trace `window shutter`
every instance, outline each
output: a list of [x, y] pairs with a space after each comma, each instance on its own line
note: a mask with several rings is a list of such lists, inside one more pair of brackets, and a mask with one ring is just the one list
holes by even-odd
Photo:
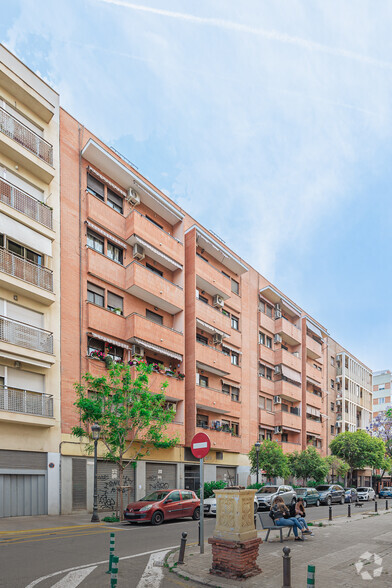
[[103, 200], [104, 197], [104, 185], [99, 181], [95, 178], [89, 174], [87, 176], [87, 187], [98, 194]]
[[88, 282], [87, 287], [88, 291], [95, 292], [93, 293], [97, 294], [101, 296], [104, 296], [104, 289], [95, 285], [95, 284]]
[[107, 296], [107, 305], [113, 308], [120, 308], [122, 312], [123, 310], [123, 298], [119, 296], [108, 291]]

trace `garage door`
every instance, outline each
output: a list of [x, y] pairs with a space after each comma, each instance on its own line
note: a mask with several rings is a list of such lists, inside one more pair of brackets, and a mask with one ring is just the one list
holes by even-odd
[[236, 468], [234, 467], [226, 467], [218, 466], [216, 470], [216, 479], [226, 481], [227, 485], [232, 486], [236, 485]]
[[30, 516], [47, 514], [46, 485], [46, 474], [0, 474], [0, 517], [23, 516]]
[[[117, 487], [119, 486], [118, 471], [117, 464], [110, 462], [102, 461], [98, 461], [97, 466], [97, 479], [98, 501], [98, 509], [104, 511], [114, 511], [116, 507]], [[130, 486], [129, 493], [129, 498], [132, 502], [135, 498], [135, 469], [130, 465], [125, 468], [123, 476], [123, 486]], [[128, 490], [124, 490], [124, 501], [128, 502]]]
[[154, 463], [146, 463], [146, 492], [147, 494], [156, 490], [169, 489], [173, 489], [177, 487], [176, 476], [176, 464]]

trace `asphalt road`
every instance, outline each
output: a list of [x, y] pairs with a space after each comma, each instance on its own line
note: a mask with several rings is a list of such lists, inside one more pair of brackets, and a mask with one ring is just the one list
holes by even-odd
[[[146, 524], [139, 525], [119, 524], [93, 524], [71, 525], [52, 528], [5, 532], [0, 530], [0, 588], [54, 588], [73, 588], [79, 585], [83, 588], [95, 588], [110, 586], [110, 576], [106, 574], [109, 549], [110, 532], [115, 532], [116, 553], [120, 558], [118, 587], [126, 586], [130, 588], [168, 588], [180, 586], [191, 586], [190, 582], [185, 583], [172, 574], [167, 574], [160, 580], [156, 578], [141, 585], [139, 583], [146, 573], [146, 565], [152, 567], [151, 558], [160, 557], [151, 553], [169, 549], [178, 545], [183, 531], [188, 532], [188, 543], [197, 543], [198, 535], [198, 525], [196, 521], [185, 519], [165, 523], [157, 528]], [[328, 507], [324, 506], [316, 507], [307, 508], [307, 520], [317, 522], [328, 517]], [[212, 536], [215, 523], [215, 517], [205, 517], [205, 538]], [[333, 517], [347, 516], [347, 509], [347, 505], [333, 505]], [[363, 504], [362, 510], [374, 510], [374, 502]], [[360, 510], [352, 505], [352, 513]], [[257, 528], [261, 529], [260, 523], [257, 519]], [[83, 566], [83, 569], [71, 570]]]

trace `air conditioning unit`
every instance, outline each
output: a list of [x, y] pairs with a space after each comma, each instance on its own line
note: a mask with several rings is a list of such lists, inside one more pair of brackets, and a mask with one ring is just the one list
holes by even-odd
[[139, 260], [140, 260], [144, 259], [145, 255], [144, 249], [139, 243], [135, 243], [133, 246], [133, 258]]
[[293, 352], [293, 355], [298, 358], [300, 357], [300, 353], [298, 351], [294, 351], [296, 352]]
[[341, 400], [336, 400], [336, 406], [340, 406], [341, 404]]
[[216, 344], [222, 344], [223, 338], [223, 336], [222, 335], [218, 333], [214, 333], [213, 336], [213, 343]]
[[335, 427], [338, 428], [342, 427], [341, 426], [341, 421], [336, 421]]
[[176, 411], [176, 407], [177, 407], [176, 403], [168, 402], [167, 401], [166, 406], [168, 410], [172, 409], [175, 413]]
[[144, 350], [141, 346], [134, 344], [133, 343], [131, 350], [131, 352], [132, 356], [143, 357], [144, 357]]
[[134, 189], [130, 188], [129, 187], [127, 194], [127, 200], [130, 204], [135, 206], [141, 203], [140, 197], [136, 191]]
[[282, 433], [282, 428], [281, 426], [277, 426], [275, 427], [274, 428], [274, 434], [278, 434]]
[[277, 334], [275, 334], [274, 337], [274, 343], [282, 343], [282, 339], [281, 335]]
[[282, 400], [280, 396], [274, 396], [274, 400], [273, 398], [274, 404], [281, 404], [282, 402]]
[[196, 373], [196, 384], [199, 385], [200, 383], [200, 374], [198, 373]]
[[274, 373], [277, 375], [282, 373], [282, 369], [281, 365], [278, 365], [274, 367]]
[[213, 300], [213, 305], [214, 307], [223, 308], [224, 304], [224, 299], [219, 295], [214, 295]]
[[275, 305], [275, 319], [278, 319], [282, 317], [282, 313], [281, 311], [280, 304], [278, 303], [276, 304]]

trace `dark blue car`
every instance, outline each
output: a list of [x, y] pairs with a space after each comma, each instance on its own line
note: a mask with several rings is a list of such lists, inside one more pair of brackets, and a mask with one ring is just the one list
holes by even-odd
[[392, 497], [392, 487], [383, 487], [379, 492], [379, 497], [381, 498], [385, 497], [384, 498]]

